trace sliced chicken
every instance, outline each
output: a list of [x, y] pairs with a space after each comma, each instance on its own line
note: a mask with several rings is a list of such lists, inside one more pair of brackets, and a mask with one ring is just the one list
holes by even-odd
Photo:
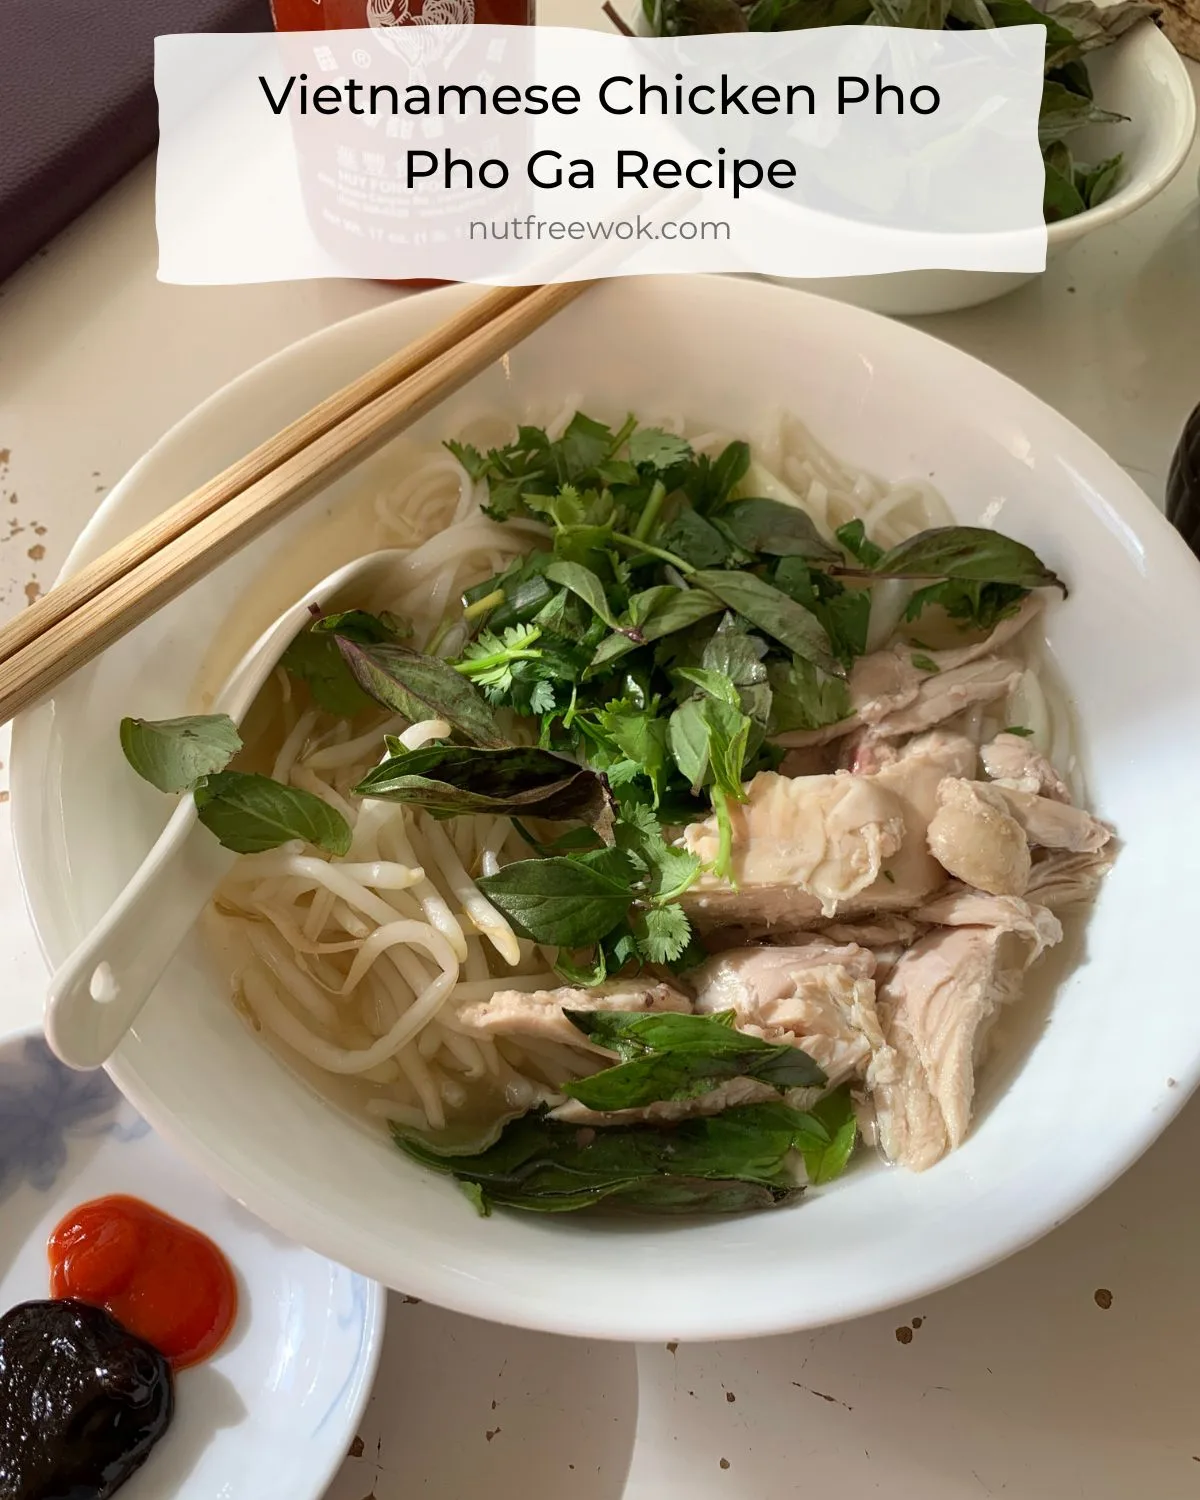
[[[731, 806], [733, 874], [737, 889], [711, 874], [703, 876], [685, 899], [685, 906], [701, 915], [703, 925], [746, 921], [748, 916], [770, 923], [790, 914], [798, 918], [836, 912], [840, 905], [872, 885], [900, 846], [906, 829], [901, 801], [876, 779], [843, 774], [790, 778], [763, 771], [747, 787], [747, 802]], [[717, 859], [720, 834], [715, 815], [687, 826], [678, 842], [708, 866]]]
[[1025, 966], [1032, 964], [1045, 950], [1061, 941], [1063, 933], [1061, 924], [1048, 907], [1015, 897], [990, 895], [956, 885], [914, 913], [920, 921], [936, 925], [996, 927], [1023, 939], [1026, 944]]
[[1034, 860], [1027, 895], [1054, 912], [1092, 900], [1100, 883], [1114, 863], [1116, 851], [1111, 841], [1098, 851], [1079, 853], [1056, 851], [1045, 853]]
[[[930, 897], [945, 881], [945, 872], [926, 848], [925, 832], [937, 808], [937, 788], [944, 776], [968, 774], [974, 767], [977, 750], [967, 738], [938, 731], [912, 740], [889, 765], [869, 777], [840, 772], [832, 776], [788, 778], [764, 771], [750, 783], [748, 801], [731, 810], [734, 887], [709, 873], [701, 877], [682, 903], [702, 931], [733, 924], [746, 936], [762, 936], [777, 928], [792, 932], [822, 918], [907, 909]], [[678, 842], [709, 864], [716, 858], [720, 833], [715, 816], [687, 826]]]
[[455, 1028], [464, 1032], [506, 1038], [559, 1043], [605, 1055], [608, 1051], [591, 1043], [566, 1017], [565, 1010], [597, 1011], [691, 1012], [692, 1006], [687, 997], [665, 984], [634, 979], [609, 981], [588, 989], [565, 987], [528, 993], [514, 990], [499, 990], [487, 1000], [464, 1005], [451, 1020]]
[[1026, 889], [1030, 875], [1031, 859], [1025, 831], [1009, 811], [1002, 793], [994, 786], [957, 777], [945, 777], [937, 789], [938, 809], [927, 829], [927, 847], [946, 871], [966, 884], [995, 896], [1020, 896]]
[[1034, 592], [1025, 596], [1014, 611], [999, 621], [987, 636], [959, 647], [929, 651], [929, 655], [941, 671], [952, 670], [996, 651], [1016, 638], [1032, 621], [1041, 615], [1044, 605], [1044, 595]]
[[909, 740], [893, 763], [884, 766], [869, 779], [896, 795], [903, 809], [906, 833], [901, 847], [876, 882], [850, 906], [839, 908], [839, 915], [876, 910], [903, 910], [911, 907], [937, 890], [945, 881], [944, 869], [928, 850], [926, 832], [938, 809], [938, 789], [945, 777], [970, 775], [976, 761], [976, 748], [966, 737], [939, 730]]
[[1011, 960], [1012, 937], [999, 927], [958, 927], [930, 933], [903, 956], [879, 991], [877, 1008], [884, 1035], [893, 1055], [879, 1057], [871, 1080], [881, 1147], [889, 1160], [917, 1171], [926, 1170], [964, 1140], [970, 1122], [974, 1093], [974, 1073], [997, 1009], [1018, 994], [1022, 964]]
[[980, 755], [984, 770], [989, 779], [1007, 788], [1070, 804], [1073, 800], [1069, 789], [1051, 762], [1024, 737], [1002, 732], [981, 748]]
[[[991, 701], [989, 697], [965, 697], [974, 681], [976, 692], [991, 693], [997, 677], [992, 653], [1015, 637], [1041, 612], [1041, 597], [1031, 593], [1012, 615], [1000, 621], [987, 637], [958, 648], [923, 652], [904, 643], [858, 658], [851, 668], [848, 681], [852, 712], [847, 718], [812, 731], [791, 731], [775, 737], [780, 744], [796, 748], [829, 743], [864, 725], [878, 729], [925, 694], [918, 716], [921, 722], [908, 729], [890, 728], [881, 737], [915, 732], [929, 727], [978, 702]], [[984, 658], [991, 658], [984, 672], [972, 674], [964, 670]], [[914, 654], [918, 661], [931, 660], [937, 672], [914, 664]], [[933, 691], [929, 685], [943, 678], [941, 689]], [[1007, 669], [1000, 677], [1007, 680]]]
[[1041, 796], [999, 785], [993, 783], [993, 788], [1004, 800], [1010, 813], [1022, 827], [1030, 843], [1046, 848], [1068, 850], [1074, 853], [1095, 853], [1112, 839], [1112, 830], [1084, 810]]
[[1025, 670], [1017, 659], [986, 656], [935, 675], [926, 675], [912, 701], [873, 724], [870, 731], [874, 738], [889, 739], [922, 732], [978, 705], [990, 703], [1007, 696], [1016, 686]]
[[737, 1028], [768, 1040], [792, 1042], [819, 1062], [831, 1087], [852, 1076], [861, 1077], [883, 1041], [875, 1011], [874, 956], [857, 945], [837, 945], [818, 940], [802, 946], [747, 948], [726, 953], [705, 963], [693, 977], [698, 1012], [735, 1011]]

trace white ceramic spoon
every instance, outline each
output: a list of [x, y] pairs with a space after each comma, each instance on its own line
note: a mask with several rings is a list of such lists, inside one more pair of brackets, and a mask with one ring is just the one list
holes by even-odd
[[[238, 856], [224, 848], [198, 820], [193, 797], [189, 793], [182, 800], [142, 865], [102, 920], [53, 976], [46, 1003], [45, 1034], [55, 1054], [70, 1067], [89, 1070], [103, 1065], [130, 1029], [163, 973]], [[386, 549], [363, 557], [331, 573], [277, 620], [240, 661], [213, 705], [239, 723], [278, 662], [279, 658], [310, 617], [310, 605], [317, 603], [324, 609], [361, 606], [408, 554]]]

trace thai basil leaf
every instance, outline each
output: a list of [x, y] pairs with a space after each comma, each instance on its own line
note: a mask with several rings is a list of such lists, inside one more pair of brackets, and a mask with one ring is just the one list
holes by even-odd
[[824, 1185], [841, 1175], [853, 1152], [857, 1140], [858, 1126], [849, 1087], [843, 1086], [820, 1100], [809, 1112], [825, 1129], [830, 1137], [827, 1145], [809, 1144], [801, 1147], [809, 1184], [816, 1186]]
[[[705, 695], [686, 700], [672, 713], [669, 723], [669, 742], [672, 754], [681, 774], [696, 794], [706, 784], [739, 801], [745, 798], [741, 775], [749, 753], [753, 722], [739, 707], [723, 698]], [[694, 671], [683, 675], [722, 677], [722, 674], [706, 674]]]
[[737, 688], [730, 677], [726, 673], [716, 670], [700, 667], [676, 669], [675, 678], [698, 688], [706, 696], [725, 703], [736, 709], [741, 706]]
[[580, 598], [613, 630], [619, 629], [617, 620], [609, 605], [604, 584], [594, 571], [576, 562], [560, 560], [551, 564], [546, 570], [546, 576], [551, 582], [559, 584]]
[[723, 565], [730, 558], [731, 548], [719, 530], [693, 509], [688, 508], [681, 511], [663, 530], [656, 540], [656, 545], [681, 558], [695, 568], [705, 568]]
[[872, 571], [880, 577], [944, 578], [1009, 584], [1026, 589], [1054, 586], [1066, 594], [1066, 586], [1027, 546], [988, 528], [956, 527], [935, 528], [921, 532], [886, 552], [874, 565]]
[[723, 509], [720, 515], [721, 525], [745, 551], [776, 556], [796, 556], [818, 559], [840, 559], [840, 551], [827, 542], [807, 513], [798, 508], [773, 499], [753, 498], [734, 502]]
[[390, 612], [375, 615], [361, 610], [350, 610], [324, 615], [316, 619], [309, 628], [311, 633], [337, 635], [360, 644], [375, 644], [399, 640], [412, 634], [411, 625]]
[[518, 861], [502, 867], [495, 875], [481, 877], [477, 883], [490, 902], [499, 909], [519, 935], [540, 943], [571, 949], [582, 948], [595, 943], [625, 918], [632, 901], [635, 871], [629, 855], [615, 847], [578, 856]]
[[619, 1194], [618, 1201], [629, 1209], [666, 1214], [702, 1213], [707, 1214], [742, 1214], [776, 1207], [799, 1195], [799, 1191], [743, 1181], [722, 1181], [671, 1175], [629, 1186]]
[[606, 1127], [590, 1132], [534, 1114], [509, 1123], [497, 1144], [475, 1155], [449, 1154], [412, 1130], [393, 1125], [393, 1136], [400, 1149], [422, 1164], [478, 1185], [483, 1203], [546, 1212], [576, 1211], [610, 1199], [649, 1211], [745, 1211], [795, 1200], [800, 1190], [787, 1162], [791, 1151], [826, 1143], [829, 1133], [819, 1121], [779, 1102], [731, 1109], [715, 1116], [685, 1119], [668, 1130], [644, 1125]]
[[563, 1091], [599, 1113], [642, 1107], [654, 1102], [691, 1098], [709, 1091], [721, 1081], [736, 1077], [756, 1077], [781, 1090], [824, 1085], [825, 1073], [810, 1056], [790, 1044], [772, 1044], [733, 1029], [733, 1012], [704, 1016], [676, 1013], [641, 1013], [566, 1011], [567, 1018], [595, 1044], [617, 1053], [622, 1062], [586, 1078], [563, 1085]]
[[306, 627], [291, 643], [280, 658], [280, 664], [294, 677], [304, 682], [308, 687], [314, 704], [325, 712], [339, 718], [351, 718], [371, 706], [372, 701], [357, 684], [332, 636], [314, 633], [312, 627]]
[[365, 645], [337, 635], [333, 636], [357, 682], [372, 699], [414, 723], [440, 717], [477, 746], [502, 747], [507, 743], [488, 704], [470, 682], [443, 660], [417, 652], [395, 643]]
[[1123, 167], [1123, 154], [1119, 153], [1090, 169], [1076, 168], [1074, 174], [1074, 184], [1086, 208], [1092, 208], [1107, 200], [1111, 196], [1119, 181]]
[[339, 635], [363, 645], [393, 642], [411, 634], [411, 626], [388, 613], [377, 616], [361, 610], [351, 610], [319, 617], [293, 640], [280, 659], [280, 664], [294, 676], [306, 683], [316, 707], [336, 717], [351, 718], [370, 707], [373, 701], [358, 685], [333, 637]]
[[744, 623], [731, 614], [726, 614], [717, 629], [704, 646], [701, 656], [701, 665], [704, 670], [721, 673], [730, 680], [736, 689], [741, 709], [760, 727], [765, 729], [770, 717], [771, 692], [763, 659], [767, 653], [767, 644], [760, 636], [749, 633]]
[[642, 614], [638, 627], [644, 641], [650, 642], [687, 628], [721, 609], [720, 603], [697, 589], [682, 590], [668, 586], [661, 586], [632, 597], [628, 613], [631, 619]]
[[151, 721], [129, 717], [123, 718], [120, 725], [120, 741], [125, 757], [137, 774], [163, 792], [180, 793], [190, 790], [206, 775], [222, 770], [243, 746], [234, 721], [225, 714], [192, 716], [160, 721]]
[[706, 590], [761, 631], [779, 641], [795, 654], [834, 675], [842, 675], [844, 670], [831, 651], [827, 633], [812, 613], [796, 603], [780, 590], [751, 573], [705, 570], [692, 575], [691, 582], [698, 588]]
[[1090, 98], [1073, 92], [1060, 83], [1048, 79], [1044, 84], [1038, 125], [1039, 141], [1043, 146], [1060, 139], [1073, 131], [1092, 124], [1118, 122], [1128, 117], [1099, 108]]
[[200, 822], [227, 848], [241, 854], [260, 853], [297, 839], [322, 849], [334, 856], [344, 856], [350, 848], [352, 832], [343, 815], [314, 794], [255, 773], [221, 771], [207, 777], [195, 787], [194, 798]]
[[[661, 585], [632, 597], [623, 625], [636, 628], [643, 642], [651, 642], [685, 629], [722, 608], [720, 601], [701, 589], [681, 589], [666, 585]], [[638, 643], [627, 635], [613, 634], [605, 638], [598, 646], [585, 676], [592, 677], [610, 667], [625, 654], [635, 649]]]
[[1070, 149], [1063, 141], [1056, 141], [1043, 150], [1045, 177], [1043, 212], [1045, 220], [1050, 223], [1071, 217], [1083, 211], [1087, 206], [1076, 184]]
[[760, 636], [750, 633], [744, 624], [733, 615], [726, 613], [723, 617], [716, 630], [706, 643], [701, 656], [701, 666], [707, 670], [723, 673], [740, 689], [765, 682], [767, 674], [763, 659], [767, 653], [767, 644]]
[[672, 755], [679, 770], [694, 792], [699, 791], [707, 778], [709, 766], [709, 742], [710, 728], [706, 713], [706, 700], [698, 697], [688, 700], [673, 711], [669, 721], [669, 742]]
[[711, 466], [709, 478], [710, 493], [708, 498], [712, 504], [719, 505], [723, 504], [748, 473], [750, 462], [750, 449], [748, 444], [740, 440], [729, 443]]
[[454, 745], [428, 745], [415, 750], [399, 750], [370, 771], [354, 790], [354, 795], [420, 806], [438, 818], [477, 814], [534, 816], [557, 821], [577, 819], [593, 826], [611, 816], [613, 802], [603, 776], [563, 756], [537, 748], [484, 749]]

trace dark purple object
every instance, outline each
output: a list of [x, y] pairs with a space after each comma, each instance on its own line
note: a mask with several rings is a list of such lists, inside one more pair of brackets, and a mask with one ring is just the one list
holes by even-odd
[[0, 0], [0, 54], [3, 64], [0, 92], [0, 281], [49, 240], [153, 149], [157, 138], [157, 105], [153, 85], [153, 39], [160, 34], [208, 31], [244, 32], [271, 29], [269, 0]]
[[22, 1303], [0, 1318], [0, 1497], [4, 1500], [107, 1500], [145, 1460], [170, 1423], [173, 1413], [173, 1380], [169, 1364], [155, 1348], [131, 1334], [104, 1310], [71, 1299]]
[[1168, 518], [1179, 531], [1195, 555], [1200, 559], [1200, 405], [1190, 415], [1172, 460], [1167, 482], [1166, 499], [1166, 513]]

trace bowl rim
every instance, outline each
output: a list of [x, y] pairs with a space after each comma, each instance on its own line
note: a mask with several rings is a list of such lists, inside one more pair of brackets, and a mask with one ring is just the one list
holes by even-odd
[[[1017, 1224], [1008, 1223], [984, 1250], [952, 1248], [934, 1269], [916, 1265], [900, 1267], [885, 1288], [847, 1287], [818, 1314], [797, 1309], [753, 1314], [745, 1309], [703, 1309], [697, 1323], [665, 1333], [696, 1342], [778, 1334], [873, 1314], [953, 1285], [996, 1264], [1032, 1244], [1088, 1205], [1146, 1152], [1200, 1085], [1199, 1051], [1186, 1065], [1176, 1065], [1173, 1085], [1152, 1109], [1148, 1107], [1117, 1149], [1098, 1156], [1059, 1199], [1046, 1201]], [[1047, 403], [983, 361], [922, 330], [872, 312], [809, 293], [739, 277], [706, 275], [683, 278], [712, 288], [724, 283], [756, 288], [753, 297], [800, 299], [790, 316], [802, 316], [804, 303], [836, 308], [852, 339], [856, 326], [887, 327], [887, 336], [909, 346], [936, 346], [942, 366], [974, 372], [1024, 405], [1031, 417], [1048, 421], [1070, 436], [1073, 454], [1108, 472], [1124, 506], [1139, 512], [1139, 539], [1149, 537], [1158, 552], [1196, 566], [1182, 538], [1139, 486], [1101, 446]], [[105, 1067], [120, 1089], [182, 1157], [280, 1232], [334, 1261], [345, 1262], [348, 1248], [326, 1213], [265, 1173], [244, 1173], [170, 1110], [119, 1054]], [[581, 1337], [636, 1341], [655, 1335], [644, 1328], [615, 1324], [612, 1310], [580, 1306], [567, 1310], [555, 1299], [549, 1309], [535, 1296], [474, 1286], [450, 1268], [409, 1261], [404, 1270], [404, 1291], [452, 1311], [537, 1330]], [[228, 397], [233, 389], [318, 346], [328, 335], [392, 314], [404, 299], [396, 299], [310, 333], [239, 374], [182, 417], [127, 472], [104, 499], [68, 555], [59, 576], [70, 576], [94, 552], [92, 538], [123, 503], [125, 492], [160, 449]], [[51, 955], [47, 906], [39, 913], [32, 898], [39, 845], [37, 786], [42, 768], [32, 751], [37, 717], [48, 710], [45, 704], [26, 711], [14, 722], [12, 751], [13, 835], [21, 886], [41, 951], [51, 967], [67, 954]], [[367, 1253], [357, 1255], [353, 1268], [387, 1286], [395, 1275], [395, 1258]], [[458, 285], [426, 293], [422, 305], [450, 308], [485, 289]], [[625, 284], [656, 285], [658, 278], [635, 278]]]

